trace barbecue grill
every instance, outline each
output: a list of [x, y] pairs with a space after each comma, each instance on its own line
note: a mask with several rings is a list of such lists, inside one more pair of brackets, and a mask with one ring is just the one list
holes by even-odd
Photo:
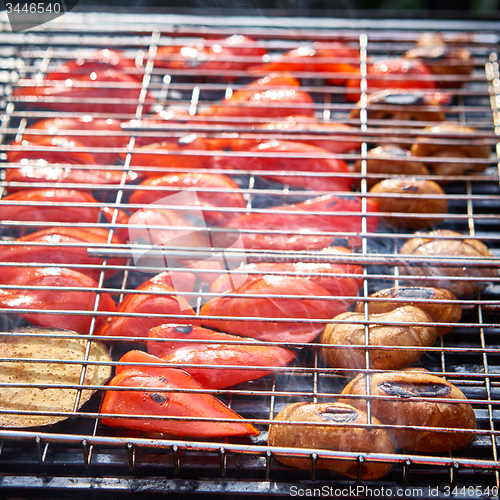
[[[498, 278], [493, 278], [485, 292], [460, 301], [464, 317], [422, 357], [417, 364], [445, 377], [462, 390], [474, 408], [478, 423], [472, 444], [451, 453], [427, 454], [399, 450], [392, 455], [267, 447], [267, 426], [280, 409], [293, 401], [333, 402], [349, 379], [347, 370], [326, 367], [319, 355], [318, 343], [290, 345], [298, 351], [296, 362], [264, 378], [226, 389], [210, 391], [259, 428], [261, 435], [252, 439], [184, 440], [111, 428], [100, 424], [100, 406], [105, 386], [96, 386], [96, 395], [79, 410], [63, 414], [69, 418], [52, 426], [22, 429], [0, 429], [0, 486], [6, 495], [88, 496], [89, 487], [96, 497], [116, 494], [153, 493], [172, 494], [302, 496], [321, 493], [325, 496], [449, 498], [498, 498], [499, 481], [498, 444], [500, 351], [498, 347], [500, 294]], [[124, 50], [131, 58], [142, 60], [145, 71], [135, 113], [111, 117], [125, 121], [137, 119], [124, 125], [123, 134], [133, 137], [128, 147], [118, 150], [124, 154], [124, 165], [109, 165], [106, 169], [148, 171], [148, 165], [131, 166], [135, 138], [159, 134], [141, 122], [150, 92], [157, 112], [177, 105], [190, 111], [182, 124], [167, 121], [159, 127], [163, 134], [179, 138], [188, 134], [215, 137], [229, 131], [269, 138], [332, 138], [319, 132], [256, 132], [250, 120], [238, 119], [229, 124], [195, 122], [199, 110], [228, 96], [252, 80], [244, 71], [224, 75], [196, 70], [168, 70], [155, 67], [156, 47], [172, 44], [178, 45], [209, 36], [249, 35], [268, 49], [272, 57], [305, 42], [341, 40], [361, 49], [361, 90], [366, 82], [366, 58], [398, 57], [411, 48], [424, 30], [441, 30], [448, 42], [467, 48], [473, 54], [474, 70], [462, 87], [447, 89], [454, 98], [445, 108], [447, 120], [475, 128], [492, 148], [492, 155], [484, 172], [462, 176], [444, 188], [450, 205], [442, 226], [486, 242], [495, 257], [468, 259], [457, 257], [427, 259], [432, 265], [497, 267], [500, 263], [500, 235], [498, 223], [500, 204], [497, 137], [500, 129], [500, 72], [498, 62], [498, 24], [490, 22], [377, 21], [376, 27], [368, 20], [280, 18], [212, 18], [189, 16], [71, 13], [26, 33], [10, 33], [5, 17], [1, 23], [1, 135], [4, 152], [20, 148], [9, 144], [34, 122], [47, 117], [82, 115], [36, 108], [11, 96], [14, 88], [39, 80], [61, 63], [106, 48]], [[295, 261], [352, 263], [364, 266], [360, 300], [377, 290], [399, 284], [404, 278], [399, 267], [416, 262], [414, 257], [397, 254], [400, 247], [414, 232], [381, 224], [375, 233], [367, 230], [367, 220], [372, 216], [364, 210], [361, 234], [362, 246], [350, 255], [329, 257], [316, 251], [248, 251], [245, 256], [252, 261]], [[338, 135], [339, 141], [354, 137], [362, 143], [361, 151], [337, 156], [350, 162], [365, 158], [370, 145], [396, 142], [411, 145], [426, 123], [400, 122], [348, 118], [353, 105], [345, 101], [343, 88], [325, 84], [325, 75], [300, 73], [301, 89], [312, 93], [316, 118], [328, 122], [344, 122], [356, 127], [354, 134]], [[154, 267], [137, 269], [131, 245], [108, 244], [87, 247], [90, 255], [104, 258], [96, 292], [109, 292], [118, 301], [157, 271]], [[248, 204], [240, 213], [264, 210], [328, 193], [299, 189], [260, 178], [258, 171], [231, 171]], [[316, 467], [319, 456], [357, 461], [360, 476], [365, 461], [392, 462], [392, 471], [380, 481], [358, 481]], [[98, 186], [81, 184], [70, 187], [93, 191], [99, 207], [129, 210], [128, 198], [137, 185], [127, 182], [124, 174], [121, 184]], [[54, 224], [35, 221], [28, 222], [2, 221], [0, 245], [7, 245], [21, 235]], [[285, 454], [310, 458], [310, 471], [281, 466], [276, 457]], [[214, 296], [203, 284], [192, 293], [183, 294], [200, 314], [200, 305]], [[6, 308], [1, 311], [4, 332], [30, 324]], [[110, 343], [114, 367], [134, 339], [113, 343], [114, 338], [99, 338]], [[126, 257], [126, 264], [113, 266], [120, 272], [115, 277], [103, 279], [110, 258]], [[113, 231], [121, 229], [115, 214], [110, 221], [102, 217], [98, 225]], [[168, 256], [196, 256], [197, 249], [170, 249]], [[370, 197], [364, 179], [357, 195], [366, 200]], [[107, 315], [95, 307], [93, 312], [74, 311], [97, 318]], [[15, 185], [2, 180], [0, 186], [3, 196]], [[80, 148], [93, 153], [110, 151], [104, 142], [101, 148]], [[153, 255], [165, 256], [165, 250], [144, 246]], [[308, 172], [279, 172], [275, 175], [309, 176]], [[366, 164], [356, 178], [367, 179]], [[176, 322], [184, 317], [177, 315], [164, 322]], [[5, 170], [17, 165], [7, 163], [3, 152]], [[93, 322], [89, 339], [96, 339]], [[331, 233], [331, 237], [346, 238], [345, 234]], [[95, 224], [81, 222], [77, 226], [90, 227]]]

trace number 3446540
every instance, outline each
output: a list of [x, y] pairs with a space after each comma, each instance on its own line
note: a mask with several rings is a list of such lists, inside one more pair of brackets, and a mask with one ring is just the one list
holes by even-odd
[[37, 3], [5, 3], [7, 13], [32, 14], [45, 14], [60, 13], [61, 9], [61, 3]]

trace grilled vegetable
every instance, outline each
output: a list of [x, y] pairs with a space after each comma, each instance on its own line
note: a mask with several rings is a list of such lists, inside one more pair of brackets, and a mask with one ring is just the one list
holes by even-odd
[[[101, 269], [91, 267], [102, 265], [103, 259], [88, 256], [88, 246], [101, 246], [110, 244], [122, 244], [121, 240], [116, 235], [110, 240], [108, 231], [98, 227], [89, 228], [79, 227], [56, 227], [45, 229], [29, 234], [11, 242], [7, 245], [0, 245], [0, 262], [51, 263], [71, 267], [71, 265], [81, 265], [89, 267], [75, 269], [98, 281]], [[106, 278], [119, 272], [107, 266], [125, 265], [125, 259], [107, 259]]]
[[[188, 319], [195, 314], [188, 302], [182, 295], [176, 295], [184, 291], [192, 291], [194, 287], [194, 278], [192, 274], [179, 272], [173, 281], [171, 272], [164, 272], [145, 282], [135, 289], [140, 293], [128, 293], [122, 301], [116, 306], [116, 312], [126, 314], [118, 317], [109, 317], [107, 323], [103, 324], [97, 331], [97, 335], [106, 336], [131, 337], [147, 337], [149, 330], [154, 327], [173, 320], [179, 323], [190, 323], [198, 325], [200, 320]], [[188, 316], [184, 319], [178, 318], [171, 318], [171, 315], [179, 315]], [[156, 317], [148, 317], [148, 315], [156, 315]], [[127, 313], [132, 314], [127, 317]]]
[[[435, 327], [426, 324], [432, 320], [424, 311], [412, 306], [403, 306], [384, 313], [368, 315], [368, 338], [369, 346], [384, 346], [384, 349], [373, 349], [369, 351], [369, 367], [377, 369], [396, 369], [410, 366], [420, 358], [424, 352], [423, 348], [433, 346], [437, 335]], [[335, 323], [331, 323], [326, 326], [320, 338], [320, 344], [331, 344], [333, 347], [322, 347], [321, 353], [328, 366], [341, 368], [360, 369], [366, 368], [367, 362], [364, 349], [365, 341], [365, 315], [353, 312], [345, 312], [334, 317]], [[409, 347], [414, 349], [405, 349], [391, 350], [390, 346], [401, 347]], [[335, 346], [349, 346], [348, 349], [340, 347]]]
[[[194, 134], [190, 134], [177, 139], [168, 139], [159, 143], [149, 144], [145, 146], [134, 149], [131, 157], [130, 164], [133, 167], [139, 167], [139, 172], [147, 177], [157, 177], [162, 175], [176, 173], [176, 168], [181, 172], [189, 172], [197, 169], [203, 167], [208, 158], [202, 154], [196, 154], [197, 151], [205, 151], [211, 149], [207, 139], [198, 137]], [[125, 158], [126, 154], [121, 154], [121, 158]]]
[[[80, 74], [63, 72], [61, 68], [47, 75], [45, 81], [40, 85], [34, 85], [32, 80], [20, 81], [22, 85], [15, 88], [13, 94], [16, 101], [32, 106], [76, 113], [91, 113], [135, 114], [141, 90], [141, 86], [135, 77], [112, 69], [100, 69], [95, 71], [90, 67], [85, 67], [86, 71]], [[145, 100], [144, 113], [149, 111], [154, 100], [148, 93]]]
[[[361, 199], [354, 196], [345, 197], [326, 195], [300, 203], [270, 208], [258, 213], [245, 214], [231, 220], [228, 224], [233, 228], [248, 231], [240, 233], [246, 249], [306, 250], [321, 249], [328, 247], [336, 237], [346, 238], [351, 246], [361, 246], [361, 239], [358, 235], [362, 232], [362, 220], [361, 216], [362, 206]], [[378, 218], [374, 215], [378, 208], [373, 200], [366, 199], [367, 225], [368, 233], [376, 230], [378, 223]], [[265, 233], [266, 230], [283, 231], [290, 231], [290, 234]], [[323, 232], [341, 233], [336, 235], [322, 235]]]
[[350, 112], [350, 118], [360, 118], [360, 109], [365, 108], [368, 120], [384, 120], [415, 121], [432, 121], [439, 122], [445, 120], [445, 114], [435, 97], [420, 91], [413, 91], [401, 89], [393, 90], [384, 89], [379, 91], [373, 92], [368, 95], [365, 103], [358, 101], [357, 106]]
[[[272, 275], [289, 274], [313, 281], [334, 296], [339, 296], [351, 297], [356, 296], [362, 284], [362, 279], [344, 275], [353, 274], [361, 276], [363, 272], [362, 266], [349, 265], [338, 263], [306, 263], [302, 262], [294, 263], [269, 263], [261, 262], [242, 265], [234, 269], [236, 274], [222, 275], [212, 284], [211, 293], [225, 293], [223, 292], [234, 290], [234, 279], [239, 272], [247, 276], [247, 281], [251, 281], [267, 275]], [[341, 247], [336, 247], [338, 255], [350, 253], [350, 251]]]
[[[78, 396], [78, 409], [97, 391], [86, 387], [103, 385], [111, 375], [110, 356], [105, 346], [100, 342], [86, 338], [66, 338], [76, 333], [64, 330], [36, 328], [32, 327], [2, 334], [0, 338], [0, 357], [6, 359], [0, 363], [0, 383], [5, 384], [0, 393], [0, 407], [4, 410], [21, 411], [25, 414], [14, 414], [4, 413], [0, 414], [0, 427], [7, 428], [35, 427], [53, 424], [74, 415], [74, 407]], [[60, 415], [43, 415], [44, 412], [63, 413]], [[25, 384], [24, 387], [15, 387], [15, 384]], [[44, 362], [37, 362], [33, 360], [47, 360]], [[57, 387], [62, 384], [68, 387]], [[82, 372], [84, 376], [81, 382]]]
[[[419, 61], [399, 58], [374, 61], [367, 66], [367, 93], [371, 93], [389, 88], [393, 90], [425, 91], [434, 92], [434, 98], [440, 103], [446, 103], [449, 99], [449, 97], [437, 91], [437, 87], [432, 74], [426, 66]], [[347, 81], [346, 86], [346, 100], [353, 102], [357, 102], [360, 98], [360, 78], [352, 78]]]
[[98, 150], [104, 148], [125, 148], [131, 138], [128, 133], [122, 132], [121, 121], [109, 118], [96, 118], [89, 115], [85, 115], [80, 117], [64, 117], [50, 118], [38, 121], [31, 125], [24, 131], [20, 142], [26, 140], [32, 143], [37, 143], [51, 137], [61, 137], [78, 142], [87, 147], [92, 148], [92, 155], [97, 162], [103, 165], [110, 164], [114, 164], [118, 158], [118, 153], [110, 151], [100, 152]]
[[[123, 427], [150, 432], [155, 432], [182, 437], [210, 438], [240, 436], [255, 436], [260, 433], [256, 428], [213, 396], [209, 394], [184, 392], [180, 393], [175, 390], [193, 390], [198, 391], [203, 388], [185, 372], [179, 369], [141, 365], [137, 366], [117, 366], [115, 377], [110, 381], [109, 386], [115, 389], [106, 391], [101, 407], [101, 420], [103, 424], [114, 427]], [[120, 359], [120, 363], [143, 363], [147, 364], [159, 362], [157, 358], [140, 351], [130, 351]], [[218, 419], [242, 420], [240, 422], [222, 422]], [[136, 390], [119, 391], [120, 387], [129, 389], [136, 388]], [[183, 420], [175, 420], [176, 417], [187, 417]], [[126, 418], [142, 416], [145, 418]]]
[[[0, 289], [0, 307], [11, 309], [15, 312], [20, 309], [36, 310], [41, 312], [25, 313], [16, 313], [37, 325], [54, 328], [65, 328], [84, 334], [89, 333], [91, 325], [92, 315], [98, 299], [98, 310], [113, 313], [115, 309], [115, 304], [109, 293], [101, 292], [97, 295], [95, 291], [86, 291], [86, 289], [98, 289], [98, 283], [84, 274], [67, 268], [3, 267], [0, 281], [1, 285], [8, 285], [19, 288]], [[46, 314], [45, 311], [60, 311], [68, 311], [67, 315], [55, 312]], [[97, 315], [96, 320], [98, 326], [102, 321], [102, 317]], [[89, 314], [71, 314], [77, 311], [83, 311]], [[77, 290], [65, 290], [65, 288], [77, 288]], [[38, 287], [51, 287], [47, 289], [37, 289]]]
[[[417, 286], [413, 287], [400, 287], [381, 290], [370, 295], [368, 298], [379, 299], [375, 301], [367, 301], [369, 314], [377, 314], [384, 313], [405, 305], [410, 305], [420, 309], [430, 316], [433, 322], [452, 323], [456, 323], [460, 321], [462, 314], [462, 310], [460, 304], [452, 302], [457, 300], [454, 294], [444, 289]], [[441, 336], [449, 332], [454, 327], [442, 326], [437, 326], [437, 335]], [[364, 313], [365, 307], [365, 302], [359, 301], [355, 307], [354, 312], [360, 313]], [[443, 303], [440, 301], [448, 301], [448, 303]]]
[[[331, 154], [324, 149], [303, 143], [283, 140], [274, 140], [262, 143], [250, 149], [251, 155], [238, 157], [224, 156], [209, 158], [206, 166], [217, 169], [262, 171], [262, 177], [293, 186], [319, 191], [351, 191], [352, 180], [347, 163], [343, 160], [333, 158]], [[310, 172], [314, 175], [306, 175]]]
[[[324, 325], [317, 320], [326, 320], [348, 308], [348, 301], [333, 299], [326, 290], [313, 282], [298, 277], [278, 276], [266, 276], [246, 283], [235, 291], [236, 297], [222, 296], [211, 300], [201, 307], [201, 316], [227, 317], [229, 319], [202, 319], [203, 326], [265, 341], [310, 343], [321, 331]], [[297, 298], [282, 298], [283, 295], [297, 296]], [[255, 318], [251, 319], [238, 320], [238, 318]]]
[[8, 190], [32, 189], [28, 186], [16, 186], [12, 183], [31, 183], [35, 182], [47, 184], [86, 184], [82, 189], [89, 190], [101, 185], [122, 183], [122, 179], [130, 181], [137, 179], [138, 175], [130, 171], [125, 176], [121, 169], [111, 170], [99, 169], [91, 153], [77, 151], [73, 149], [85, 148], [84, 144], [72, 139], [58, 136], [41, 138], [35, 141], [31, 139], [24, 139], [21, 143], [23, 150], [9, 151], [7, 155], [9, 161], [21, 163], [19, 167], [7, 167], [5, 180], [9, 182]]
[[259, 45], [258, 41], [243, 35], [233, 35], [225, 38], [201, 39], [195, 43], [188, 45], [163, 46], [158, 47], [155, 62], [156, 67], [179, 70], [190, 71], [194, 70], [208, 72], [215, 71], [217, 76], [224, 74], [224, 79], [232, 79], [227, 73], [234, 71], [244, 71], [250, 66], [255, 64], [267, 54], [267, 49]]
[[[493, 256], [486, 245], [479, 240], [465, 237], [460, 233], [449, 230], [438, 230], [425, 233], [415, 233], [415, 237], [405, 242], [399, 251], [400, 255], [410, 255], [416, 257], [423, 257], [422, 261], [401, 266], [401, 275], [422, 277], [422, 279], [405, 278], [404, 281], [415, 286], [431, 286], [448, 290], [459, 298], [469, 297], [482, 291], [488, 286], [488, 278], [498, 278], [498, 268], [475, 266], [468, 264], [457, 263], [457, 267], [444, 265], [440, 266], [425, 261], [425, 258], [433, 257], [437, 259], [456, 258], [473, 259]], [[468, 281], [461, 278], [472, 278]]]
[[[455, 400], [466, 400], [465, 395], [455, 386], [443, 378], [422, 370], [405, 370], [370, 374], [370, 396], [380, 396], [384, 398], [371, 400], [371, 413], [384, 424], [402, 426], [406, 428], [417, 427], [435, 427], [437, 431], [409, 429], [388, 429], [397, 447], [404, 448], [426, 453], [441, 453], [451, 451], [466, 445], [473, 439], [474, 435], [466, 432], [442, 432], [450, 428], [476, 429], [476, 418], [472, 405], [468, 403], [446, 402], [446, 399]], [[367, 395], [365, 375], [360, 374], [344, 388], [341, 395]], [[366, 400], [341, 396], [340, 401], [366, 411]]]
[[[417, 138], [410, 151], [414, 157], [435, 157], [436, 161], [425, 159], [424, 162], [435, 175], [451, 176], [449, 179], [440, 180], [440, 182], [452, 181], [454, 175], [463, 175], [470, 171], [480, 172], [488, 168], [488, 163], [476, 163], [474, 159], [489, 159], [491, 155], [491, 147], [486, 140], [480, 137], [476, 129], [449, 123], [440, 123], [423, 129], [423, 135]], [[444, 162], [439, 159], [457, 159], [457, 162]]]
[[205, 220], [209, 223], [222, 225], [235, 216], [233, 211], [216, 211], [215, 208], [238, 208], [242, 209], [246, 207], [246, 202], [241, 193], [235, 192], [241, 188], [227, 176], [220, 174], [208, 174], [196, 172], [180, 173], [165, 175], [161, 177], [151, 178], [143, 181], [131, 195], [129, 199], [129, 204], [148, 205], [178, 192], [188, 190], [195, 192]]
[[417, 42], [415, 47], [405, 52], [403, 57], [406, 58], [419, 61], [426, 65], [432, 74], [436, 76], [436, 83], [440, 88], [458, 87], [462, 85], [466, 80], [465, 76], [470, 74], [474, 67], [473, 58], [470, 52], [466, 48], [450, 46], [446, 43], [441, 33], [432, 32], [430, 33], [424, 33]]
[[[110, 221], [115, 210], [106, 207], [100, 208], [92, 195], [86, 192], [77, 190], [60, 188], [56, 189], [51, 188], [25, 190], [4, 196], [0, 201], [0, 220], [29, 221], [38, 221], [80, 223], [95, 223], [99, 222], [101, 210]], [[117, 222], [122, 223], [129, 218], [119, 209]]]
[[[358, 463], [354, 460], [340, 460], [321, 458], [321, 450], [327, 450], [346, 452], [355, 452], [361, 455], [368, 453], [393, 454], [394, 449], [390, 436], [385, 430], [356, 427], [355, 424], [381, 424], [375, 417], [369, 422], [366, 413], [347, 404], [335, 403], [317, 403], [297, 402], [287, 406], [278, 413], [269, 428], [268, 443], [271, 446], [287, 448], [303, 448], [312, 450], [320, 456], [316, 463], [316, 467], [322, 469], [329, 469], [356, 479], [358, 475]], [[366, 461], [363, 465], [361, 479], [366, 480], [378, 479], [384, 476], [390, 471], [392, 464], [387, 462]], [[310, 469], [312, 465], [310, 457], [297, 458], [275, 453], [275, 458], [285, 465], [306, 469]], [[287, 422], [302, 422], [304, 425], [286, 425]], [[313, 425], [321, 423], [325, 425]]]
[[[374, 148], [368, 151], [366, 158], [366, 183], [368, 190], [384, 178], [401, 177], [410, 177], [420, 175], [429, 175], [429, 171], [425, 165], [417, 158], [413, 158], [410, 151], [391, 144]], [[354, 163], [354, 171], [361, 174], [362, 160], [360, 159]], [[361, 177], [355, 178], [355, 184], [359, 187], [361, 184]]]
[[217, 117], [273, 118], [293, 116], [306, 116], [311, 117], [315, 116], [314, 102], [311, 96], [306, 92], [299, 90], [299, 82], [294, 78], [287, 75], [272, 75], [262, 78], [250, 84], [245, 88], [234, 92], [230, 98], [199, 112], [202, 117]]
[[[202, 386], [211, 389], [220, 389], [263, 377], [273, 372], [268, 370], [258, 370], [259, 367], [281, 367], [286, 365], [294, 359], [295, 355], [292, 351], [275, 346], [253, 345], [255, 341], [232, 335], [217, 332], [196, 326], [186, 325], [164, 324], [150, 330], [147, 345], [149, 353], [162, 358], [165, 362], [178, 364]], [[242, 369], [216, 368], [221, 365], [230, 365], [245, 367]], [[191, 367], [185, 365], [209, 365], [213, 368], [201, 368]], [[228, 344], [223, 342], [243, 342], [243, 344]], [[193, 340], [201, 340], [207, 342], [196, 344]], [[169, 338], [181, 341], [179, 342], [168, 342]]]
[[[407, 178], [409, 179], [385, 179], [373, 186], [370, 191], [381, 212], [388, 213], [382, 218], [390, 225], [407, 227], [417, 229], [422, 229], [436, 226], [443, 222], [448, 210], [448, 204], [445, 191], [435, 182], [430, 180]], [[441, 217], [429, 217], [429, 215], [441, 215]], [[391, 212], [399, 214], [391, 216]], [[415, 217], [418, 213], [422, 217]]]
[[[328, 82], [334, 85], [343, 85], [348, 74], [359, 72], [359, 50], [340, 42], [333, 42], [328, 44], [317, 44], [301, 46], [285, 53], [280, 56], [274, 61], [257, 66], [253, 66], [249, 68], [249, 72], [255, 74], [263, 73], [268, 74], [274, 72], [286, 72], [295, 73], [299, 72], [310, 73], [316, 73], [315, 77], [326, 78]], [[330, 75], [330, 73], [340, 73], [343, 75]]]

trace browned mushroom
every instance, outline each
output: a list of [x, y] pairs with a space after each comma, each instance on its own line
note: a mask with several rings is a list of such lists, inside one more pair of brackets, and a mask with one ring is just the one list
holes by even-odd
[[465, 82], [463, 75], [469, 75], [472, 71], [474, 67], [471, 53], [467, 49], [448, 45], [440, 33], [424, 33], [418, 41], [415, 47], [407, 51], [403, 57], [418, 60], [427, 66], [432, 74], [439, 76], [446, 75], [446, 78], [436, 78], [437, 85], [443, 88], [449, 87], [453, 88], [458, 87]]
[[[385, 179], [371, 188], [370, 193], [380, 195], [373, 198], [378, 204], [379, 211], [387, 213], [408, 214], [408, 216], [402, 215], [387, 215], [383, 219], [392, 226], [403, 226], [416, 229], [429, 228], [440, 224], [448, 210], [448, 204], [445, 193], [439, 185], [433, 181], [421, 179], [395, 179]], [[428, 217], [432, 215], [443, 215], [443, 217]], [[422, 214], [422, 217], [415, 217], [415, 214]]]
[[[400, 177], [425, 175], [429, 175], [429, 171], [425, 165], [420, 161], [411, 157], [411, 152], [396, 145], [384, 145], [372, 149], [367, 152], [366, 161], [366, 174], [373, 175], [373, 177], [366, 177], [367, 188], [369, 189], [382, 179], [395, 176]], [[354, 163], [354, 171], [361, 173], [362, 169], [362, 160], [360, 159]], [[359, 188], [361, 183], [361, 179], [357, 177], [356, 182]], [[384, 174], [379, 176], [373, 174]]]
[[[417, 451], [430, 453], [451, 451], [466, 445], [473, 439], [474, 435], [467, 432], [441, 432], [442, 430], [455, 428], [472, 430], [476, 428], [476, 417], [471, 404], [467, 402], [464, 394], [455, 386], [443, 378], [421, 369], [411, 369], [370, 374], [370, 395], [381, 398], [373, 398], [371, 402], [372, 414], [384, 424], [408, 427], [431, 427], [437, 430], [389, 429], [397, 447], [406, 448]], [[349, 397], [350, 395], [367, 396], [367, 375], [360, 374], [346, 386], [342, 392], [345, 397], [338, 401], [366, 411], [366, 399]], [[459, 403], [450, 400], [466, 400]]]
[[[269, 427], [268, 440], [268, 445], [284, 448], [306, 448], [313, 449], [321, 456], [321, 450], [329, 450], [345, 452], [370, 453], [394, 453], [394, 448], [390, 436], [384, 429], [376, 428], [365, 428], [357, 425], [370, 423], [366, 413], [349, 405], [337, 403], [319, 403], [297, 402], [289, 405], [282, 409]], [[331, 460], [319, 458], [316, 463], [317, 468], [333, 470], [352, 478], [358, 478], [358, 463], [354, 460]], [[367, 461], [363, 466], [361, 479], [366, 480], [378, 479], [384, 476], [390, 471], [392, 464], [385, 462]], [[276, 453], [276, 459], [286, 465], [303, 469], [310, 469], [312, 465], [309, 457], [299, 458]], [[377, 418], [372, 418], [370, 424], [381, 425]], [[294, 421], [294, 425], [286, 424]]]
[[[379, 120], [422, 121], [439, 122], [445, 120], [445, 114], [436, 99], [431, 95], [420, 92], [414, 92], [398, 89], [396, 90], [383, 90], [371, 93], [367, 97], [366, 109], [368, 119]], [[359, 118], [362, 105], [360, 100], [352, 111], [351, 109], [350, 118]]]
[[487, 168], [489, 164], [475, 162], [474, 159], [489, 159], [491, 154], [491, 146], [482, 138], [478, 137], [478, 131], [473, 128], [450, 123], [440, 123], [423, 129], [424, 135], [419, 136], [411, 148], [411, 154], [415, 157], [454, 158], [459, 161], [446, 163], [438, 161], [422, 160], [431, 169], [434, 174], [447, 176], [462, 175], [469, 171], [481, 172]]
[[432, 257], [445, 260], [448, 258], [479, 259], [483, 257], [494, 257], [486, 245], [477, 239], [467, 238], [457, 232], [449, 230], [437, 230], [426, 233], [415, 233], [416, 237], [406, 241], [399, 251], [400, 255], [409, 255], [423, 257], [422, 261], [400, 266], [401, 272], [406, 275], [421, 277], [423, 279], [403, 279], [407, 283], [417, 286], [428, 286], [447, 289], [459, 298], [468, 297], [485, 289], [488, 284], [487, 279], [498, 277], [498, 268], [474, 266], [469, 263], [458, 262], [456, 267], [445, 262], [441, 265], [434, 263], [427, 263], [425, 258]]
[[[380, 290], [368, 296], [369, 299], [373, 297], [374, 301], [358, 301], [353, 312], [362, 313], [365, 311], [365, 303], [368, 308], [368, 314], [377, 314], [390, 311], [399, 307], [406, 305], [411, 305], [420, 309], [429, 315], [433, 322], [439, 323], [456, 323], [460, 321], [462, 314], [461, 306], [457, 302], [457, 297], [448, 290], [429, 287], [405, 287], [404, 286]], [[442, 336], [450, 331], [452, 327], [444, 326], [440, 326], [436, 328], [438, 336]]]

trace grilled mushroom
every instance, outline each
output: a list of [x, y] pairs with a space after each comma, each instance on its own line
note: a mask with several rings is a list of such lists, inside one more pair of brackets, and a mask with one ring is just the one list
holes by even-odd
[[[373, 453], [394, 453], [394, 448], [389, 434], [384, 429], [369, 429], [361, 427], [355, 427], [354, 424], [369, 424], [366, 413], [349, 405], [337, 403], [316, 403], [298, 402], [289, 405], [280, 411], [269, 428], [268, 443], [271, 446], [291, 448], [306, 448], [316, 450], [320, 456], [322, 450], [329, 450], [346, 452]], [[358, 464], [355, 460], [330, 460], [319, 458], [315, 467], [333, 470], [352, 478], [357, 478]], [[391, 463], [368, 461], [363, 464], [362, 480], [371, 480], [380, 478], [386, 475], [391, 469]], [[276, 459], [285, 465], [306, 469], [311, 469], [311, 460], [307, 458], [296, 458], [283, 455], [275, 454]], [[372, 418], [371, 424], [380, 425], [378, 419]], [[286, 422], [303, 422], [303, 426], [299, 424], [286, 425]], [[322, 423], [326, 425], [309, 425]]]
[[[411, 152], [398, 146], [390, 144], [377, 147], [372, 149], [367, 152], [366, 163], [366, 173], [374, 177], [366, 177], [367, 188], [369, 189], [375, 185], [380, 179], [397, 176], [402, 176], [429, 175], [429, 171], [425, 165], [420, 161], [411, 157]], [[362, 172], [362, 160], [360, 159], [354, 163], [354, 172]], [[356, 181], [358, 187], [362, 183], [359, 177]], [[379, 176], [373, 174], [384, 174]]]
[[[447, 289], [459, 298], [468, 297], [485, 289], [488, 284], [486, 279], [498, 277], [498, 269], [494, 268], [465, 265], [461, 262], [457, 263], [457, 267], [443, 265], [439, 266], [433, 263], [426, 264], [426, 260], [414, 264], [402, 265], [400, 270], [404, 274], [422, 277], [425, 279], [404, 279], [407, 283], [417, 286], [428, 286]], [[415, 237], [405, 242], [399, 251], [401, 255], [441, 258], [459, 258], [470, 259], [486, 257], [492, 257], [493, 255], [484, 243], [476, 239], [466, 238], [458, 232], [447, 230], [437, 230], [426, 233], [415, 233]], [[462, 278], [473, 278], [467, 281]]]
[[[360, 313], [364, 313], [366, 303], [368, 308], [368, 314], [377, 314], [384, 313], [405, 305], [411, 305], [420, 309], [429, 315], [433, 322], [452, 323], [456, 323], [460, 321], [462, 315], [462, 311], [461, 307], [458, 303], [448, 302], [457, 300], [456, 296], [448, 290], [429, 287], [416, 287], [402, 287], [383, 289], [372, 294], [367, 298], [380, 299], [372, 301], [360, 301], [355, 305], [354, 312]], [[437, 327], [437, 335], [441, 336], [449, 332], [453, 328], [446, 326], [441, 327]], [[440, 301], [448, 301], [445, 303]]]
[[[414, 92], [399, 89], [395, 90], [383, 90], [374, 92], [368, 95], [366, 105], [367, 115], [367, 119], [380, 120], [421, 121], [439, 122], [445, 120], [445, 114], [438, 102], [433, 96], [422, 92]], [[360, 100], [350, 112], [350, 118], [359, 118], [361, 110], [363, 106]]]
[[430, 168], [434, 174], [446, 176], [463, 175], [468, 171], [481, 172], [488, 167], [488, 163], [476, 163], [473, 159], [489, 159], [491, 154], [491, 146], [483, 139], [478, 137], [478, 131], [474, 128], [462, 126], [450, 123], [442, 123], [423, 128], [424, 135], [417, 137], [416, 141], [411, 148], [411, 154], [415, 157], [458, 158], [458, 162], [443, 163], [439, 161], [421, 160]]
[[459, 87], [465, 80], [462, 75], [469, 75], [472, 71], [474, 67], [471, 54], [467, 49], [447, 45], [441, 33], [424, 33], [417, 42], [416, 46], [405, 53], [403, 57], [410, 59], [418, 60], [427, 66], [432, 74], [440, 76], [444, 75], [451, 76], [455, 78], [436, 78], [436, 83], [441, 87]]
[[[371, 410], [373, 415], [383, 423], [389, 425], [425, 427], [434, 427], [438, 429], [476, 429], [476, 419], [474, 411], [470, 403], [443, 402], [442, 399], [459, 400], [466, 400], [464, 394], [455, 386], [443, 378], [422, 370], [407, 369], [382, 373], [374, 373], [369, 376], [370, 395], [385, 397], [378, 399], [374, 397], [371, 401]], [[452, 433], [428, 430], [389, 429], [397, 447], [428, 453], [451, 451], [466, 445], [473, 439], [473, 434], [466, 432], [456, 432]], [[360, 374], [342, 390], [342, 395], [366, 395], [367, 375]], [[343, 397], [339, 401], [366, 411], [366, 400], [357, 398]]]
[[[437, 335], [436, 328], [426, 323], [433, 321], [426, 313], [417, 307], [409, 306], [402, 306], [387, 312], [368, 315], [368, 341], [370, 346], [384, 346], [384, 349], [374, 349], [369, 351], [369, 367], [376, 369], [397, 369], [410, 366], [422, 356], [425, 347], [430, 347], [434, 344]], [[365, 339], [365, 314], [353, 312], [346, 312], [334, 317], [335, 323], [328, 323], [320, 338], [320, 344], [330, 344], [333, 346], [321, 348], [321, 354], [328, 366], [337, 368], [358, 369], [366, 368]], [[390, 347], [409, 347], [409, 349], [390, 349]], [[350, 349], [335, 347], [335, 345], [350, 346]]]
[[[385, 179], [378, 183], [370, 189], [370, 193], [378, 195], [374, 199], [378, 204], [380, 212], [409, 214], [408, 216], [402, 215], [389, 215], [384, 218], [391, 226], [403, 226], [416, 229], [422, 229], [439, 225], [445, 218], [440, 218], [427, 217], [432, 214], [446, 214], [448, 210], [448, 204], [445, 192], [436, 182], [429, 180], [409, 178], [411, 179]], [[415, 214], [426, 215], [422, 217], [414, 217]]]

